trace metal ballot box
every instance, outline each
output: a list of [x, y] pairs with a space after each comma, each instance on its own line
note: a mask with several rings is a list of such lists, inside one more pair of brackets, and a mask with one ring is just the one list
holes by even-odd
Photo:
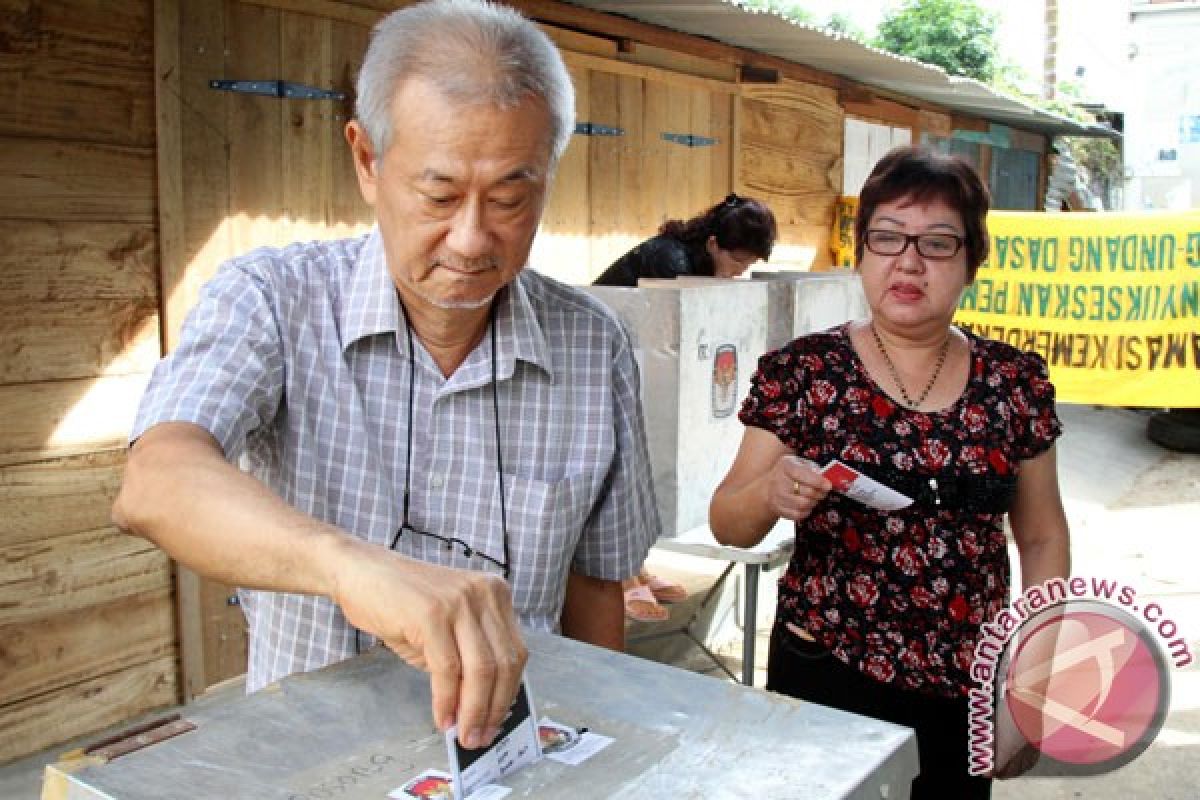
[[767, 345], [767, 283], [692, 278], [688, 279], [642, 281], [638, 288], [588, 287], [589, 291], [616, 312], [633, 338], [641, 370], [643, 401], [654, 481], [664, 536], [669, 538], [707, 523], [708, 504], [715, 488], [733, 461], [744, 430], [736, 414], [749, 388], [749, 379]]
[[[517, 797], [606, 800], [610, 798], [801, 799], [904, 800], [918, 765], [915, 737], [909, 729], [756, 690], [543, 633], [529, 633], [528, 684], [537, 716], [612, 737], [615, 741], [575, 767], [544, 758], [501, 781]], [[431, 724], [429, 678], [382, 648], [313, 673], [289, 677], [257, 693], [184, 709], [194, 729], [100, 764], [69, 772], [49, 766], [43, 798], [74, 800], [350, 800], [379, 800], [426, 768], [448, 769], [444, 738]]]

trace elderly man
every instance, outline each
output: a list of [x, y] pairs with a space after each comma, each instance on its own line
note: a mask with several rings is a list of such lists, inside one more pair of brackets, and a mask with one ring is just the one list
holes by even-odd
[[616, 649], [624, 645], [621, 580], [636, 573], [660, 528], [652, 494], [633, 349], [615, 318], [586, 294], [524, 269], [553, 172], [573, 130], [573, 91], [560, 55], [537, 27], [510, 9], [464, 0], [437, 0], [394, 13], [378, 24], [359, 77], [356, 119], [345, 127], [362, 194], [376, 212], [377, 227], [362, 238], [256, 251], [228, 263], [205, 289], [176, 350], [158, 366], [139, 410], [125, 480], [114, 508], [115, 521], [201, 573], [241, 587], [251, 635], [248, 690], [355, 654], [376, 639], [431, 675], [434, 720], [443, 729], [457, 722], [464, 747], [490, 744], [516, 690], [527, 655], [518, 626], [545, 629]]

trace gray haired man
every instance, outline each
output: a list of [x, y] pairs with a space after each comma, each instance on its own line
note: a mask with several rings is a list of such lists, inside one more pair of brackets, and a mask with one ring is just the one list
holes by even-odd
[[345, 129], [364, 199], [375, 209], [377, 226], [362, 238], [259, 250], [226, 263], [188, 317], [178, 348], [159, 364], [142, 403], [114, 519], [201, 573], [241, 587], [250, 630], [249, 689], [353, 655], [377, 639], [432, 676], [434, 722], [444, 728], [457, 722], [464, 747], [490, 743], [516, 690], [527, 656], [519, 627], [553, 630], [600, 645], [623, 647], [623, 605], [619, 581], [636, 573], [659, 530], [650, 479], [635, 360], [629, 339], [610, 313], [581, 291], [524, 270], [555, 166], [572, 133], [574, 96], [562, 59], [542, 31], [512, 10], [469, 0], [436, 0], [388, 15], [376, 28], [359, 78], [357, 116]]

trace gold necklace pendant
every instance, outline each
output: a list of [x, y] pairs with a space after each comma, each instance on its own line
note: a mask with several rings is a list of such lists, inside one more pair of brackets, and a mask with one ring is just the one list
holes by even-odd
[[909, 395], [896, 367], [891, 358], [872, 320], [868, 323], [877, 346], [901, 395], [907, 408], [917, 411], [925, 401], [940, 375], [947, 357], [951, 337], [948, 333], [942, 344], [934, 370], [923, 390], [915, 402]]

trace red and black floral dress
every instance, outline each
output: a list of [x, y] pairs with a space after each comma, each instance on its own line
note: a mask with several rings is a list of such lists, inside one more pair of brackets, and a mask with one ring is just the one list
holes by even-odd
[[971, 363], [967, 388], [951, 407], [930, 413], [909, 410], [893, 402], [865, 371], [844, 326], [806, 336], [762, 357], [739, 416], [744, 424], [768, 430], [799, 455], [822, 466], [835, 458], [916, 500], [912, 505], [894, 512], [877, 511], [832, 491], [797, 528], [796, 550], [779, 586], [777, 620], [805, 629], [842, 661], [882, 683], [953, 698], [966, 694], [972, 684], [968, 673], [981, 626], [1008, 603], [1010, 576], [1003, 519], [1011, 504], [1021, 463], [1050, 448], [1061, 431], [1044, 360], [1038, 355], [968, 333]]

